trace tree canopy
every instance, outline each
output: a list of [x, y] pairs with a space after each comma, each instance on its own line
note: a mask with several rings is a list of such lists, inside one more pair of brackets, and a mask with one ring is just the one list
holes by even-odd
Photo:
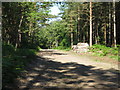
[[[120, 3], [118, 2], [113, 5], [114, 3], [112, 2], [92, 2], [92, 11], [91, 17], [90, 14], [90, 3], [88, 2], [82, 2], [84, 3], [78, 2], [64, 2], [60, 3], [44, 2], [9, 2], [7, 3], [3, 3], [2, 7], [3, 13], [3, 17], [2, 15], [3, 21], [2, 20], [3, 26], [2, 30], [3, 36], [3, 42], [6, 43], [11, 44], [16, 47], [18, 48], [23, 47], [28, 47], [35, 48], [32, 46], [39, 46], [45, 48], [52, 48], [56, 46], [62, 46], [69, 47], [80, 42], [85, 42], [89, 43], [90, 41], [90, 17], [92, 18], [92, 24], [91, 22], [92, 30], [92, 43], [95, 44], [102, 44], [108, 46], [114, 46], [116, 45], [115, 40], [117, 40], [117, 44], [120, 44], [119, 39], [119, 18], [120, 20], [119, 13], [119, 5]], [[51, 15], [50, 12], [50, 8], [55, 4], [59, 4], [59, 8], [61, 12], [58, 14], [61, 16], [62, 20], [52, 21], [54, 22], [48, 23], [46, 22], [50, 20], [50, 18], [55, 18], [59, 16]], [[114, 31], [116, 25], [116, 32]], [[117, 17], [114, 20], [113, 17]], [[115, 36], [115, 32], [117, 35], [118, 36]], [[115, 21], [116, 19], [116, 23], [114, 23]]]

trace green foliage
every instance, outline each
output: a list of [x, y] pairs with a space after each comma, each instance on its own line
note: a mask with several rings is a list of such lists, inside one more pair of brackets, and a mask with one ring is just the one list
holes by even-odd
[[[61, 4], [61, 15], [60, 15], [62, 19], [61, 21], [54, 21], [50, 23], [45, 22], [47, 21], [51, 18], [57, 18], [57, 16], [49, 14], [51, 5], [53, 4], [50, 2], [12, 2], [4, 3], [3, 1], [2, 6], [2, 22], [2, 31], [3, 41], [7, 43], [8, 44], [3, 44], [3, 51], [2, 49], [3, 57], [3, 82], [7, 83], [11, 83], [15, 77], [19, 76], [18, 75], [28, 61], [29, 62], [35, 56], [36, 52], [37, 51], [38, 51], [42, 48], [53, 48], [63, 50], [70, 50], [70, 45], [72, 38], [75, 45], [79, 42], [88, 42], [89, 40], [89, 29], [88, 31], [89, 25], [89, 3], [87, 3], [65, 2]], [[103, 35], [106, 32], [104, 31], [109, 32], [109, 30], [107, 30], [110, 26], [109, 27], [109, 22], [105, 21], [109, 19], [110, 18], [105, 16], [109, 16], [109, 12], [110, 8], [109, 3], [95, 3], [97, 4], [93, 4], [93, 27], [94, 25], [93, 31], [94, 35], [93, 39], [93, 43], [96, 43], [94, 39], [97, 39], [97, 43], [104, 44], [108, 43], [106, 42], [105, 42], [105, 37], [109, 34]], [[116, 58], [118, 55], [118, 48], [113, 48], [107, 47], [103, 45], [94, 45], [89, 50], [100, 56], [104, 56], [108, 55], [112, 57], [112, 58]], [[69, 34], [73, 34], [73, 38], [69, 36], [71, 35]], [[111, 32], [111, 37], [113, 37], [112, 33]], [[118, 16], [116, 20], [119, 20]], [[117, 16], [120, 14], [116, 14]], [[106, 41], [110, 41], [107, 39]], [[111, 21], [112, 22], [112, 18]]]
[[69, 40], [70, 39], [66, 38], [62, 40], [59, 45], [63, 47], [65, 46], [68, 47], [70, 46], [70, 42], [68, 42]]
[[16, 51], [16, 55], [21, 56], [28, 56], [26, 57], [31, 56], [32, 58], [32, 55], [35, 55], [36, 50], [32, 49], [17, 49]]
[[118, 60], [120, 63], [120, 56], [118, 56]]
[[20, 73], [23, 69], [24, 71], [24, 66], [34, 58], [36, 53], [36, 50], [32, 49], [17, 49], [15, 48], [11, 45], [4, 44], [2, 45], [3, 51], [2, 49], [3, 53], [2, 65], [3, 73], [2, 71], [3, 79], [3, 87], [8, 84], [11, 83], [13, 83], [14, 79], [19, 76]]
[[109, 56], [109, 57], [114, 59], [120, 61], [119, 58], [119, 56]]
[[15, 52], [15, 47], [14, 49], [13, 45], [11, 45], [3, 44], [2, 50], [2, 54], [5, 56], [13, 55]]
[[3, 26], [2, 31], [3, 40], [4, 42], [12, 44], [14, 47], [18, 47], [36, 49], [36, 47], [40, 44], [39, 39], [42, 39], [38, 37], [39, 35], [39, 28], [42, 28], [39, 26], [46, 26], [46, 22], [48, 19], [46, 18], [50, 18], [55, 17], [54, 15], [50, 15], [49, 13], [50, 11], [49, 9], [52, 5], [52, 3], [48, 2], [10, 2], [6, 3], [2, 3], [2, 8], [3, 14], [2, 12]]
[[98, 45], [96, 44], [91, 47], [90, 48], [91, 53], [92, 51], [95, 55], [102, 56], [110, 56], [110, 57], [118, 60], [118, 48], [111, 47], [107, 47], [104, 45]]
[[69, 51], [72, 49], [69, 47], [58, 46], [58, 47], [52, 49], [55, 49], [62, 50]]
[[71, 46], [70, 45], [70, 41], [68, 29], [66, 26], [66, 23], [65, 22], [61, 20], [62, 21], [55, 21], [50, 24], [50, 25], [43, 28], [39, 31], [39, 36], [38, 37], [40, 38], [39, 43], [40, 43], [40, 47], [54, 48], [58, 46], [67, 47]]

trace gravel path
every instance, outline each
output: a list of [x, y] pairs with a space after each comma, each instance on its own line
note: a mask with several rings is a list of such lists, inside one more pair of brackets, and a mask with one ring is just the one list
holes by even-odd
[[24, 90], [36, 90], [37, 87], [38, 89], [39, 90], [41, 89], [39, 88], [68, 88], [72, 90], [74, 88], [84, 89], [85, 88], [94, 88], [94, 90], [98, 90], [100, 88], [114, 88], [114, 90], [120, 87], [118, 83], [119, 82], [118, 73], [118, 65], [108, 63], [98, 62], [94, 61], [93, 58], [86, 56], [81, 56], [73, 52], [68, 51], [52, 50], [41, 50], [36, 58], [36, 60], [34, 60], [27, 66], [26, 71], [23, 72], [20, 78], [17, 79], [17, 85], [19, 89]]
[[110, 62], [107, 63], [103, 62], [99, 62], [98, 60], [98, 62], [94, 60], [94, 58], [86, 56], [82, 56], [78, 54], [74, 53], [76, 52], [68, 51], [54, 50], [53, 49], [53, 54], [51, 55], [47, 54], [45, 55], [44, 53], [43, 57], [46, 58], [48, 58], [52, 60], [53, 61], [55, 61], [63, 63], [67, 63], [72, 62], [85, 65], [91, 65], [96, 67], [94, 68], [101, 68], [105, 70], [108, 69], [114, 69], [118, 70], [118, 64], [108, 63]]

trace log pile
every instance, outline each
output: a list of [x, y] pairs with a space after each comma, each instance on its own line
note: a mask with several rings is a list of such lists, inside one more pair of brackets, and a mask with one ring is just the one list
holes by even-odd
[[78, 43], [77, 45], [73, 45], [72, 48], [73, 51], [79, 53], [86, 52], [90, 49], [88, 49], [89, 47], [88, 43]]

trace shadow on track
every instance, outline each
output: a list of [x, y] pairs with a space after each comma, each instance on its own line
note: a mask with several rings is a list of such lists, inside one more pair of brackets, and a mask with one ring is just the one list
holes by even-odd
[[[57, 90], [60, 88], [68, 88], [71, 90], [73, 90], [69, 88], [81, 88], [79, 89], [86, 88], [97, 88], [95, 89], [102, 88], [116, 88], [117, 90], [118, 86], [120, 89], [119, 83], [118, 85], [120, 78], [119, 80], [118, 74], [119, 74], [117, 70], [111, 69], [107, 70], [97, 69], [96, 70], [94, 66], [88, 66], [71, 62], [72, 63], [64, 63], [53, 61], [48, 58], [47, 59], [39, 56], [38, 57], [37, 55], [36, 60], [32, 61], [31, 64], [28, 65], [25, 72], [21, 74], [21, 78], [18, 81], [18, 87], [22, 89], [20, 90], [32, 90], [35, 88], [43, 88], [58, 88]], [[60, 55], [62, 54], [58, 54], [56, 55]]]

